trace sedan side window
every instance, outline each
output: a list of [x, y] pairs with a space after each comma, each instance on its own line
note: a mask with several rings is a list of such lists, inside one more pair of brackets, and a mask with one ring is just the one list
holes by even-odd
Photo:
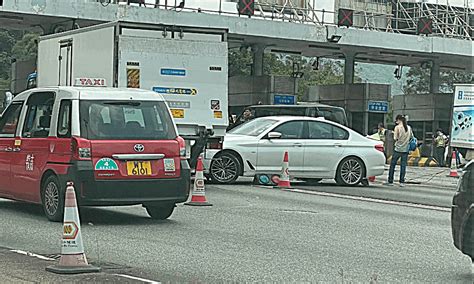
[[19, 122], [19, 119], [22, 107], [22, 103], [13, 103], [7, 108], [2, 117], [0, 120], [0, 137], [12, 138], [15, 137], [16, 130]]
[[309, 124], [309, 139], [322, 139], [347, 140], [349, 136], [349, 135], [347, 131], [343, 129], [328, 123], [310, 121]]
[[278, 126], [272, 131], [274, 132], [278, 132], [282, 134], [281, 139], [303, 139], [304, 121], [291, 121]]

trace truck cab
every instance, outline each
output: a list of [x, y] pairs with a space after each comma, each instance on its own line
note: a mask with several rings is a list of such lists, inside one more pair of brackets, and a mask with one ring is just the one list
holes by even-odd
[[[169, 109], [162, 97], [151, 91], [136, 89], [123, 89], [100, 87], [46, 87], [28, 90], [16, 96], [11, 104], [4, 112], [0, 121], [0, 197], [41, 204], [48, 219], [55, 221], [62, 221], [66, 183], [71, 181], [74, 183], [79, 206], [97, 206], [142, 204], [153, 219], [167, 219], [172, 213], [176, 203], [184, 202], [188, 197], [190, 185], [190, 167], [185, 158], [185, 142], [178, 134]], [[103, 81], [90, 79], [81, 81], [86, 84], [91, 83], [99, 83]]]

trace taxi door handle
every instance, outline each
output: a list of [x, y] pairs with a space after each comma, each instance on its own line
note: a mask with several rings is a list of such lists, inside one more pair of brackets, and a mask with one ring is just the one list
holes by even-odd
[[3, 150], [6, 152], [12, 152], [13, 150], [13, 148], [11, 147], [7, 147]]
[[339, 143], [335, 143], [334, 146], [337, 147], [342, 147], [342, 144]]
[[21, 150], [21, 148], [20, 148], [16, 147], [18, 148], [13, 148], [12, 151], [15, 152], [20, 152]]
[[294, 146], [292, 147], [301, 147], [304, 145], [300, 143], [296, 143], [292, 145]]

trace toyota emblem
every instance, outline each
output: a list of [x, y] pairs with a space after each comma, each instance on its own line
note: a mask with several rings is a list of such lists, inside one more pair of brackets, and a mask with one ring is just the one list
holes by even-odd
[[135, 144], [134, 146], [134, 150], [137, 152], [143, 152], [145, 147], [143, 146], [145, 145], [139, 144]]

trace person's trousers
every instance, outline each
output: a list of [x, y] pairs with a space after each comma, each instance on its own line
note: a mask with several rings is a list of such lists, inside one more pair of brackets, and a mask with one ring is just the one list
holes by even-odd
[[406, 169], [408, 157], [408, 152], [400, 152], [394, 151], [392, 157], [391, 164], [390, 164], [388, 181], [389, 183], [393, 183], [394, 179], [395, 168], [399, 159], [401, 159], [400, 168], [400, 177], [399, 182], [404, 184], [405, 180]]
[[436, 147], [434, 151], [434, 155], [437, 162], [438, 162], [439, 166], [443, 167], [445, 164], [445, 157], [444, 159], [445, 152], [445, 148], [443, 147]]

